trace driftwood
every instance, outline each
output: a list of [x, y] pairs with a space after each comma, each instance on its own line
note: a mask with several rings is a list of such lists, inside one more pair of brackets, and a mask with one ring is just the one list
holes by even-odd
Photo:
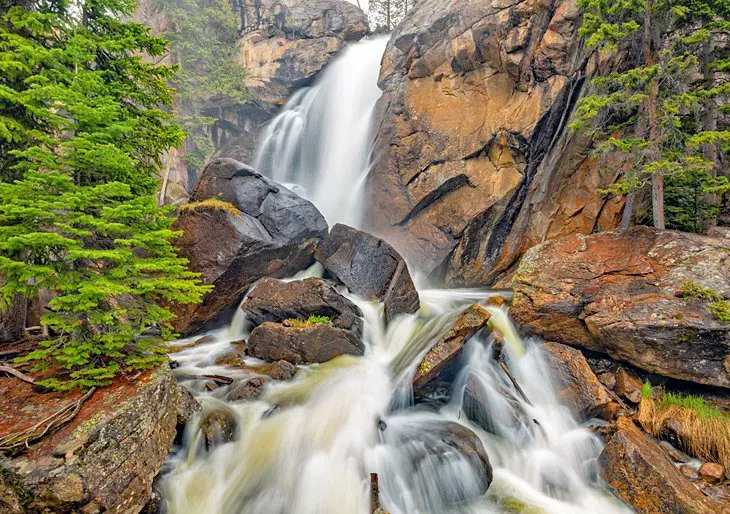
[[35, 383], [35, 379], [8, 365], [0, 362], [0, 371], [5, 373], [16, 377], [26, 382], [31, 384]]
[[92, 387], [85, 395], [61, 409], [29, 428], [19, 432], [8, 434], [0, 439], [0, 452], [12, 453], [16, 453], [25, 449], [29, 448], [30, 444], [40, 439], [49, 433], [65, 425], [75, 418], [82, 406], [96, 391], [96, 387]]
[[377, 473], [370, 473], [370, 493], [371, 513], [374, 513], [380, 509], [379, 500], [379, 484], [378, 477]]

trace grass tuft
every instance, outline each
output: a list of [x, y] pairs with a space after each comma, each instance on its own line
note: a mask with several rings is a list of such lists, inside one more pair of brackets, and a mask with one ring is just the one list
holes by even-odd
[[241, 214], [240, 210], [230, 203], [216, 198], [212, 198], [197, 202], [192, 202], [180, 205], [178, 209], [180, 213], [211, 211], [221, 210], [227, 212], [236, 216], [240, 216]]
[[308, 328], [319, 325], [327, 325], [331, 324], [331, 318], [327, 316], [319, 316], [311, 315], [308, 319], [304, 320], [298, 319], [289, 319], [285, 320], [288, 325], [293, 327], [300, 328]]
[[660, 437], [668, 431], [670, 421], [678, 439], [681, 449], [697, 458], [722, 464], [726, 469], [730, 469], [730, 416], [710, 405], [702, 397], [667, 393], [657, 400], [643, 393], [648, 389], [651, 394], [651, 387], [647, 382], [642, 390], [642, 397], [639, 407], [638, 419], [643, 428], [656, 437]]
[[709, 310], [719, 320], [725, 322], [730, 323], [730, 302], [724, 299], [721, 294], [709, 288], [703, 286], [692, 281], [686, 283], [682, 286], [684, 299], [697, 299], [706, 302]]

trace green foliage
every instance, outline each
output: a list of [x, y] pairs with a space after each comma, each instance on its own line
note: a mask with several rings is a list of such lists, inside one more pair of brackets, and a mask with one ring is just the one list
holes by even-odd
[[321, 316], [311, 315], [308, 319], [304, 320], [298, 319], [287, 319], [286, 323], [290, 326], [298, 328], [310, 328], [318, 325], [327, 324], [327, 325], [331, 323], [331, 318], [327, 316]]
[[620, 166], [620, 178], [606, 192], [610, 194], [626, 194], [640, 190], [654, 178], [667, 177], [665, 199], [668, 227], [699, 232], [704, 230], [707, 221], [716, 217], [719, 211], [718, 196], [730, 191], [727, 177], [716, 177], [722, 159], [709, 150], [728, 144], [730, 133], [727, 126], [717, 127], [715, 111], [726, 108], [730, 84], [720, 83], [713, 79], [715, 73], [728, 65], [727, 54], [728, 14], [730, 2], [721, 0], [580, 0], [579, 4], [584, 10], [583, 25], [580, 31], [589, 47], [594, 47], [609, 59], [632, 48], [631, 54], [634, 65], [591, 80], [591, 93], [579, 101], [571, 127], [584, 132], [596, 141], [596, 154], [606, 158], [605, 162]]
[[730, 424], [730, 417], [722, 412], [718, 409], [710, 405], [702, 398], [698, 396], [677, 394], [666, 392], [663, 396], [660, 402], [660, 408], [666, 408], [672, 406], [684, 407], [695, 411], [699, 419], [720, 419]]
[[179, 104], [176, 115], [183, 128], [189, 135], [189, 149], [184, 156], [188, 166], [195, 170], [202, 169], [214, 149], [207, 131], [216, 120], [204, 112], [204, 101], [216, 97], [234, 105], [248, 102], [249, 93], [245, 85], [245, 69], [236, 62], [238, 18], [233, 11], [230, 0], [157, 0], [157, 8], [168, 17], [171, 23], [164, 35], [170, 42], [173, 55], [178, 66], [173, 81], [179, 97]]
[[108, 384], [119, 372], [149, 367], [161, 361], [162, 342], [171, 338], [169, 304], [198, 302], [207, 290], [169, 243], [178, 234], [170, 230], [170, 212], [157, 207], [153, 197], [162, 151], [182, 142], [183, 134], [163, 109], [172, 105], [172, 95], [166, 84], [172, 70], [142, 61], [141, 54], [160, 55], [165, 51], [165, 41], [151, 37], [143, 26], [127, 21], [135, 4], [130, 0], [92, 0], [69, 3], [63, 0], [27, 1], [27, 7], [12, 7], [0, 19], [0, 131], [3, 135], [0, 152], [3, 173], [0, 185], [0, 274], [7, 282], [0, 292], [0, 307], [5, 308], [17, 292], [31, 297], [46, 288], [55, 294], [42, 320], [53, 336], [22, 360], [37, 362], [39, 368], [51, 368], [57, 375], [39, 384], [64, 389]]
[[369, 22], [373, 31], [378, 32], [389, 32], [402, 21], [408, 13], [412, 9], [415, 2], [414, 0], [369, 0], [368, 13]]
[[172, 92], [165, 86], [172, 73], [171, 68], [144, 63], [140, 54], [156, 56], [165, 52], [165, 41], [149, 36], [147, 28], [135, 23], [123, 22], [112, 13], [132, 13], [133, 0], [93, 0], [74, 2], [74, 8], [84, 12], [87, 23], [81, 24], [67, 1], [33, 2], [39, 7], [38, 11], [13, 6], [0, 19], [0, 180], [20, 179], [26, 170], [47, 169], [73, 174], [76, 184], [86, 185], [115, 180], [129, 184], [135, 193], [151, 193], [156, 185], [156, 172], [160, 165], [160, 156], [169, 148], [182, 143], [183, 133], [160, 106], [172, 104]]
[[643, 385], [642, 384], [642, 389], [641, 393], [643, 398], [651, 398], [653, 390], [653, 388], [650, 383], [649, 381], [645, 381]]

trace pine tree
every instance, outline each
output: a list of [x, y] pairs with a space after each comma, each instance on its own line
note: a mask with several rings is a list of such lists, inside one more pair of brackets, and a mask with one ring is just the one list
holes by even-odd
[[162, 151], [181, 143], [184, 135], [163, 107], [172, 105], [172, 91], [166, 88], [172, 69], [144, 62], [142, 54], [159, 55], [166, 51], [165, 41], [150, 36], [142, 25], [125, 21], [135, 5], [129, 0], [44, 0], [12, 6], [0, 18], [0, 163], [2, 171], [0, 186], [0, 274], [7, 281], [0, 294], [0, 307], [5, 307], [17, 292], [30, 297], [45, 288], [56, 294], [42, 320], [54, 336], [26, 358], [57, 371], [56, 377], [41, 383], [54, 388], [88, 387], [107, 384], [119, 371], [148, 367], [160, 361], [159, 344], [172, 337], [166, 304], [198, 302], [206, 290], [169, 243], [177, 234], [168, 229], [172, 220], [167, 211], [157, 208], [153, 197]]
[[176, 111], [177, 118], [189, 135], [185, 159], [190, 169], [197, 172], [201, 170], [214, 150], [209, 131], [216, 119], [204, 111], [209, 99], [215, 98], [233, 105], [246, 103], [250, 96], [245, 84], [245, 68], [235, 61], [239, 17], [234, 14], [232, 0], [157, 0], [157, 9], [170, 18], [171, 26], [163, 35], [169, 42], [178, 69], [172, 80], [178, 96]]
[[390, 31], [401, 22], [412, 8], [414, 4], [414, 0], [369, 0], [368, 12], [371, 28], [375, 31]]
[[[582, 129], [595, 138], [598, 152], [609, 154], [623, 162], [621, 179], [609, 189], [613, 193], [628, 194], [627, 209], [629, 216], [634, 193], [648, 182], [652, 184], [652, 217], [655, 228], [665, 228], [664, 195], [664, 179], [699, 177], [709, 175], [716, 163], [701, 151], [710, 138], [714, 143], [726, 137], [726, 131], [703, 130], [700, 121], [707, 107], [707, 99], [722, 96], [713, 86], [699, 84], [691, 80], [701, 67], [695, 51], [688, 46], [697, 31], [689, 28], [697, 25], [697, 12], [677, 0], [581, 0], [580, 4], [585, 10], [582, 32], [588, 45], [609, 53], [629, 48], [636, 42], [641, 54], [635, 58], [636, 65], [592, 80], [593, 92], [579, 102], [572, 128]], [[715, 4], [711, 8], [713, 21], [723, 16]], [[712, 188], [721, 190], [726, 184], [717, 182]], [[695, 185], [707, 182], [694, 180]]]

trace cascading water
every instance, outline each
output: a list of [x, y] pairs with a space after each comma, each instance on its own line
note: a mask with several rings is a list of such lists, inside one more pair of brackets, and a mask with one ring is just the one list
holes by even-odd
[[319, 81], [313, 87], [303, 89], [294, 94], [281, 113], [270, 123], [256, 152], [254, 165], [260, 172], [289, 187], [315, 204], [330, 224], [338, 222], [359, 226], [361, 188], [368, 171], [372, 110], [381, 93], [377, 85], [378, 70], [388, 37], [378, 37], [349, 47], [325, 69]]
[[[623, 513], [626, 508], [611, 496], [596, 476], [595, 463], [602, 444], [587, 428], [579, 426], [559, 400], [539, 348], [533, 341], [522, 342], [504, 308], [486, 307], [491, 313], [490, 326], [466, 343], [448, 401], [414, 404], [411, 380], [424, 355], [466, 308], [497, 294], [486, 290], [421, 290], [421, 311], [384, 323], [382, 305], [347, 296], [364, 311], [364, 357], [341, 356], [325, 364], [302, 367], [292, 381], [269, 384], [257, 401], [226, 402], [230, 387], [208, 389], [205, 375], [220, 375], [243, 380], [257, 375], [257, 360], [246, 357], [246, 367], [232, 368], [215, 364], [218, 356], [231, 350], [231, 342], [248, 336], [245, 318], [240, 310], [229, 327], [209, 333], [208, 343], [190, 346], [191, 339], [178, 342], [177, 373], [204, 406], [199, 420], [217, 409], [225, 409], [237, 422], [235, 441], [207, 448], [198, 422], [189, 423], [183, 446], [170, 460], [163, 486], [166, 511], [175, 514], [370, 514], [370, 472], [379, 474], [381, 507], [393, 514], [440, 513], [555, 512]], [[379, 94], [375, 82], [385, 40], [381, 38], [352, 45], [330, 65], [316, 85], [295, 95], [269, 129], [258, 153], [258, 166], [263, 172], [302, 191], [322, 209], [330, 222], [358, 222], [352, 194], [367, 168], [370, 144], [370, 114]], [[495, 475], [487, 493], [483, 495], [484, 475], [471, 460], [445, 443], [442, 427], [469, 427], [485, 446]], [[494, 347], [498, 337], [505, 342], [497, 359]], [[474, 391], [483, 399], [475, 408]]]

